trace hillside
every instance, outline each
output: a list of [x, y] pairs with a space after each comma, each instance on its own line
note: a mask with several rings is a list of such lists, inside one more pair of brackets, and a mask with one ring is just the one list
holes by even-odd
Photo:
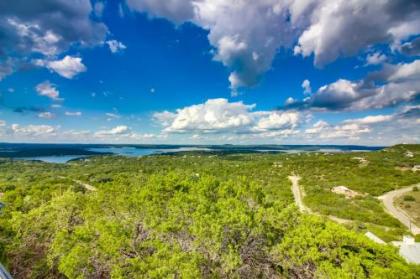
[[[387, 241], [400, 239], [408, 230], [384, 211], [380, 201], [375, 198], [388, 191], [420, 182], [420, 173], [410, 169], [420, 163], [420, 145], [402, 145], [380, 151], [363, 153], [240, 154], [220, 155], [202, 152], [129, 158], [114, 156], [100, 156], [59, 164], [0, 159], [0, 200], [3, 205], [0, 222], [1, 233], [0, 244], [1, 260], [15, 278], [420, 278], [420, 266], [408, 265], [393, 246], [376, 244], [362, 234], [368, 229]], [[316, 214], [300, 213], [295, 205], [288, 176], [293, 173], [298, 174], [305, 194], [304, 201]], [[343, 185], [362, 195], [350, 199], [332, 192], [331, 187]], [[344, 226], [327, 219], [328, 214], [353, 221]]]

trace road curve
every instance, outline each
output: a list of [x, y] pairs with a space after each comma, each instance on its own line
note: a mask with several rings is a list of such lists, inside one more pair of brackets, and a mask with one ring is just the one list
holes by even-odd
[[387, 212], [391, 215], [397, 219], [408, 228], [415, 235], [420, 234], [420, 228], [415, 225], [410, 219], [405, 212], [404, 212], [400, 209], [394, 205], [394, 199], [408, 192], [412, 191], [413, 187], [417, 186], [417, 188], [420, 184], [416, 184], [418, 185], [414, 185], [407, 187], [391, 191], [386, 193], [378, 198], [378, 199], [382, 200]]

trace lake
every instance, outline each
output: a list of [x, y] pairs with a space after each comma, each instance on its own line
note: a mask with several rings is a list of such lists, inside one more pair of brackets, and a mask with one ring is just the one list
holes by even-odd
[[335, 146], [299, 145], [203, 145], [112, 145], [90, 144], [83, 145], [73, 144], [16, 144], [0, 143], [0, 158], [10, 158], [22, 160], [34, 160], [52, 163], [65, 163], [75, 159], [98, 155], [117, 155], [131, 157], [138, 157], [156, 154], [183, 152], [192, 151], [204, 151], [221, 152], [221, 154], [257, 152], [270, 152], [289, 153], [312, 152], [361, 152], [372, 151], [381, 149], [384, 147], [348, 146]]

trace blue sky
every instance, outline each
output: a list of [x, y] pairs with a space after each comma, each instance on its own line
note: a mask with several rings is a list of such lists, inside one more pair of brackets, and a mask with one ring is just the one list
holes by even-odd
[[[0, 141], [29, 142], [190, 143], [218, 143], [359, 144], [378, 145], [420, 141], [420, 108], [418, 102], [420, 98], [420, 10], [417, 2], [370, 4], [364, 1], [351, 1], [338, 7], [331, 1], [263, 1], [259, 3], [244, 0], [231, 2], [200, 0], [157, 1], [141, 0], [115, 1], [77, 1], [80, 5], [71, 6], [60, 0], [41, 0], [38, 7], [21, 7], [17, 1], [0, 12], [0, 33], [6, 34], [0, 40]], [[372, 22], [372, 13], [381, 18]], [[63, 14], [52, 20], [50, 14]]]

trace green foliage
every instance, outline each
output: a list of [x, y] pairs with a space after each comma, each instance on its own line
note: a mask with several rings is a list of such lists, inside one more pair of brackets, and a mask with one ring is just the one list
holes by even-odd
[[[331, 215], [347, 219], [398, 229], [404, 228], [400, 223], [384, 211], [381, 202], [377, 197], [389, 191], [418, 183], [420, 179], [420, 173], [411, 171], [412, 166], [420, 164], [420, 145], [399, 145], [377, 152], [332, 154], [310, 153], [292, 156], [288, 159], [289, 167], [302, 177], [300, 182], [304, 189], [306, 194], [305, 202], [311, 209], [324, 215]], [[331, 192], [332, 187], [344, 185], [354, 191], [360, 193], [359, 197], [347, 199], [343, 196]], [[407, 166], [410, 171], [403, 171], [400, 166]], [[408, 151], [412, 153], [413, 157], [406, 155]]]
[[[379, 203], [372, 195], [378, 191], [376, 184], [363, 190], [364, 184], [354, 189], [371, 194], [351, 201], [330, 192], [325, 186], [348, 181], [364, 181], [357, 176], [365, 174], [365, 179], [373, 181], [371, 172], [357, 169], [356, 174], [348, 174], [349, 155], [236, 154], [223, 156], [187, 153], [180, 156], [154, 156], [138, 158], [126, 158], [114, 156], [94, 157], [61, 165], [16, 161], [0, 161], [0, 183], [1, 201], [5, 204], [0, 217], [0, 239], [1, 257], [15, 278], [285, 278], [416, 278], [419, 274], [419, 268], [405, 263], [391, 246], [379, 246], [361, 235], [366, 228], [363, 222], [350, 230], [319, 217], [301, 215], [295, 207], [287, 176], [294, 171], [301, 175], [307, 195], [305, 201], [319, 212], [390, 225], [392, 232], [403, 233], [399, 223], [384, 213]], [[380, 157], [389, 153], [380, 152], [368, 160], [381, 162]], [[98, 191], [91, 191], [76, 181], [92, 184]], [[372, 231], [381, 227], [368, 223], [367, 228]], [[336, 176], [330, 175], [328, 169], [339, 172]], [[415, 178], [407, 178], [403, 183], [411, 183]], [[375, 176], [381, 172], [370, 169]], [[343, 162], [344, 171], [337, 166]], [[392, 178], [392, 184], [399, 180]]]
[[413, 202], [417, 200], [412, 196], [410, 195], [405, 195], [403, 198], [404, 201], [408, 201], [411, 202], [412, 201]]

